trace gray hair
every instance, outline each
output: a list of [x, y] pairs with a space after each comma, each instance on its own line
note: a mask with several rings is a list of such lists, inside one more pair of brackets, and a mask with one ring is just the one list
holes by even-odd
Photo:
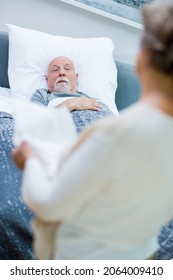
[[152, 67], [166, 74], [171, 75], [173, 74], [173, 0], [157, 0], [152, 2], [152, 4], [144, 6], [142, 9], [142, 13], [144, 26], [144, 30], [142, 36], [141, 43], [141, 47], [148, 50], [150, 54], [150, 63]]

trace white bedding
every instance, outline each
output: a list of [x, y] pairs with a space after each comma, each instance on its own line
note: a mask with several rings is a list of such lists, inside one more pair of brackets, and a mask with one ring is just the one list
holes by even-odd
[[0, 87], [0, 111], [6, 112], [11, 114], [13, 111], [12, 98], [11, 93], [9, 88]]
[[72, 117], [67, 108], [63, 107], [55, 110], [32, 103], [26, 101], [24, 102], [20, 101], [14, 103], [14, 112], [13, 114], [15, 122], [15, 132], [13, 141], [16, 146], [20, 145], [23, 141], [27, 141], [31, 146], [34, 149], [36, 157], [39, 158], [49, 177], [54, 177], [57, 171], [59, 164], [61, 160], [66, 154], [77, 138], [77, 134]]
[[[21, 100], [21, 98], [17, 98], [14, 100], [13, 100], [11, 92], [9, 88], [5, 88], [0, 86], [0, 112], [6, 112], [12, 114], [14, 110], [14, 105], [16, 102]], [[50, 101], [48, 107], [53, 108], [58, 105], [62, 103], [64, 101], [71, 98], [72, 97], [68, 97], [64, 98], [61, 98], [60, 100], [57, 98]], [[25, 99], [24, 101], [26, 101]]]

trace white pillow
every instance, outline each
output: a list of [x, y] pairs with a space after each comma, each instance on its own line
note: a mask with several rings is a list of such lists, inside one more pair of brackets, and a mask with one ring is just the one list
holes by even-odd
[[13, 98], [27, 99], [29, 100], [36, 89], [43, 88], [47, 88], [47, 84], [45, 76], [47, 72], [48, 65], [52, 59], [58, 56], [65, 56], [71, 59], [74, 63], [79, 76], [78, 81], [78, 90], [98, 99], [108, 105], [113, 112], [117, 115], [117, 109], [115, 103], [115, 93], [117, 86], [117, 71], [113, 57], [114, 46], [112, 40], [109, 38], [75, 38], [51, 35], [45, 33], [8, 24], [9, 34], [9, 60], [8, 71], [10, 87], [11, 89]]

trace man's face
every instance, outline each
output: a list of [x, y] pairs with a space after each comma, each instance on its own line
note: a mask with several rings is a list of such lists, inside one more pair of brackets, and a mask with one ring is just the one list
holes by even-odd
[[72, 93], [76, 93], [77, 89], [76, 87], [77, 85], [77, 80], [78, 74], [76, 74], [74, 65], [72, 62], [72, 61], [65, 57], [57, 57], [49, 64], [48, 71], [47, 79], [48, 81], [48, 88], [50, 92], [57, 91], [57, 92]]

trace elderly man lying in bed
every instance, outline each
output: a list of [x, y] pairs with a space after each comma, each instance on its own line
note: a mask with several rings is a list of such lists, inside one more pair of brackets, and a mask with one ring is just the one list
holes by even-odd
[[[1, 168], [1, 196], [3, 199], [0, 203], [0, 231], [1, 235], [0, 242], [0, 259], [32, 259], [32, 235], [30, 225], [32, 214], [24, 205], [21, 198], [21, 179], [22, 175], [20, 170], [18, 170], [12, 161], [11, 156], [11, 151], [13, 148], [13, 144], [14, 124], [12, 115], [1, 112], [2, 116], [0, 119], [1, 130], [3, 133], [2, 157], [0, 157], [0, 166], [4, 167], [4, 157], [7, 164], [7, 170], [5, 173], [3, 168]], [[56, 107], [65, 105], [71, 113], [78, 133], [85, 127], [99, 118], [111, 115], [112, 113], [107, 106], [83, 93], [77, 92], [77, 81], [78, 75], [76, 74], [74, 65], [68, 58], [62, 57], [57, 57], [49, 64], [47, 77], [48, 85], [48, 91], [44, 89], [37, 90], [32, 97], [31, 101], [46, 106]]]
[[48, 90], [44, 89], [40, 89], [35, 92], [32, 97], [31, 101], [42, 105], [47, 106], [54, 108], [61, 106], [66, 106], [71, 113], [74, 122], [77, 130], [79, 133], [83, 127], [91, 123], [97, 119], [106, 116], [113, 114], [108, 107], [108, 106], [95, 99], [91, 98], [87, 94], [77, 91], [77, 83], [78, 75], [75, 70], [75, 67], [72, 61], [68, 57], [60, 56], [53, 59], [50, 63], [48, 69], [47, 79], [48, 85]]

